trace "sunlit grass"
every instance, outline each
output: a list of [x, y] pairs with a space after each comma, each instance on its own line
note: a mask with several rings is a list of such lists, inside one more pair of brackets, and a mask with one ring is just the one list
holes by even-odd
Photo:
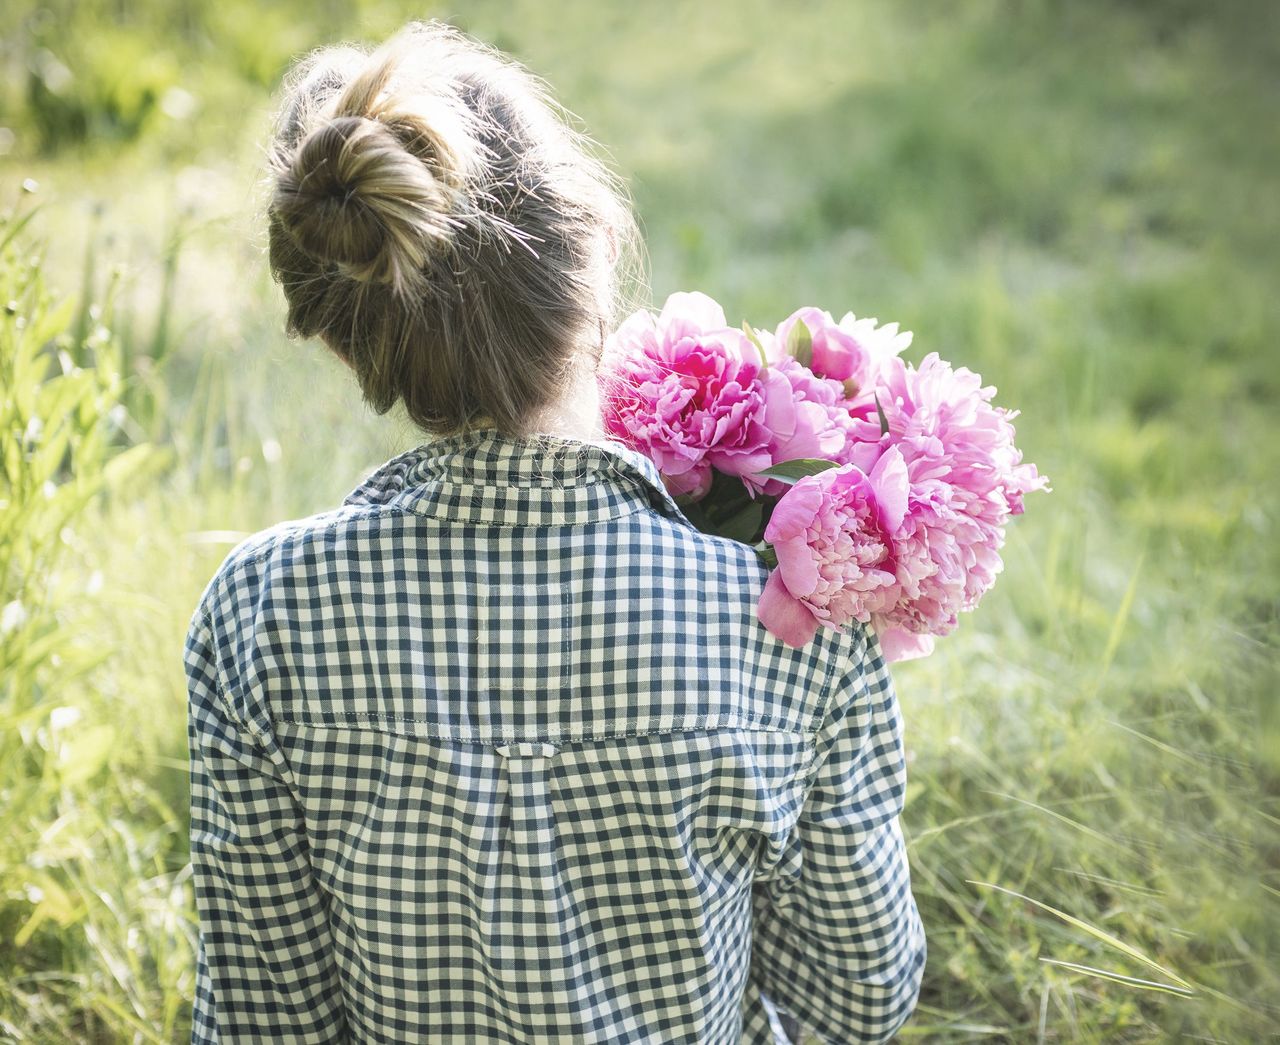
[[[694, 287], [720, 298], [731, 317], [770, 326], [801, 302], [897, 320], [917, 334], [912, 359], [934, 349], [1000, 387], [996, 402], [1020, 408], [1019, 442], [1055, 483], [1012, 527], [998, 587], [932, 658], [896, 668], [911, 764], [905, 830], [931, 951], [920, 1006], [903, 1040], [1045, 1042], [1264, 1041], [1280, 1020], [1280, 728], [1276, 640], [1279, 280], [1274, 12], [1266, 6], [1008, 5], [976, 0], [939, 12], [928, 4], [664, 6], [569, 3], [558, 14], [488, 2], [441, 10], [544, 73], [630, 175], [648, 237], [654, 296]], [[178, 651], [191, 608], [222, 555], [244, 532], [334, 505], [366, 469], [418, 439], [403, 421], [370, 418], [338, 363], [281, 337], [279, 306], [263, 271], [250, 181], [270, 84], [290, 52], [337, 35], [382, 32], [413, 12], [390, 3], [289, 11], [257, 34], [238, 5], [157, 5], [142, 36], [173, 56], [139, 72], [189, 92], [197, 106], [149, 109], [133, 138], [119, 120], [101, 142], [38, 155], [36, 117], [21, 109], [5, 204], [21, 177], [36, 177], [45, 204], [22, 243], [47, 242], [46, 272], [70, 295], [72, 335], [108, 319], [128, 380], [112, 443], [156, 442], [169, 456], [82, 509], [64, 541], [56, 527], [41, 537], [60, 551], [46, 586], [59, 638], [47, 648], [6, 630], [4, 651], [49, 673], [3, 690], [8, 756], [0, 764], [0, 806], [9, 830], [0, 851], [0, 1034], [33, 1041], [181, 1040], [192, 988], [193, 921], [186, 872], [185, 714]], [[117, 61], [89, 39], [115, 8], [84, 6], [38, 38], [66, 64]], [[105, 74], [76, 85], [77, 104], [108, 106]]]

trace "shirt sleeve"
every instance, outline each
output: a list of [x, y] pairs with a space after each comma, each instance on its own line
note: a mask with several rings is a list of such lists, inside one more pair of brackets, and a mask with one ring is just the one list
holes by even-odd
[[906, 786], [900, 712], [888, 669], [874, 633], [867, 628], [853, 645], [853, 656], [840, 666], [816, 740], [807, 798], [791, 841], [795, 851], [782, 874], [757, 883], [753, 896], [752, 982], [782, 1014], [794, 1017], [802, 1029], [829, 1042], [881, 1042], [890, 1039], [913, 1011], [918, 997], [926, 953], [924, 933], [911, 890], [907, 858], [899, 821]]
[[188, 718], [191, 782], [191, 859], [200, 932], [192, 1032], [192, 1043], [292, 1042], [331, 1043], [347, 1041], [346, 1024], [328, 921], [326, 898], [314, 884], [300, 810], [291, 790], [287, 763], [262, 722], [252, 725], [233, 713], [220, 684], [210, 625], [199, 611], [188, 633], [184, 653], [189, 699]]

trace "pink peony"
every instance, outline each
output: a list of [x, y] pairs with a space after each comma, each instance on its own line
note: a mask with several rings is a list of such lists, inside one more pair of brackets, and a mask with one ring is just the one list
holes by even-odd
[[812, 338], [812, 357], [808, 365], [815, 375], [843, 383], [845, 397], [852, 398], [864, 393], [878, 382], [885, 361], [895, 358], [912, 340], [911, 332], [899, 333], [895, 322], [878, 329], [875, 318], [858, 320], [850, 311], [837, 323], [828, 312], [810, 306], [801, 308], [779, 324], [774, 337], [775, 351], [782, 354], [788, 352], [788, 341], [797, 322], [803, 321]]
[[852, 455], [864, 469], [880, 454], [900, 452], [911, 485], [904, 520], [895, 535], [900, 602], [879, 612], [875, 623], [891, 660], [927, 652], [932, 644], [909, 636], [943, 636], [955, 628], [958, 614], [975, 607], [1003, 567], [999, 553], [1008, 517], [1021, 511], [1023, 493], [1048, 486], [1032, 465], [1022, 464], [1008, 410], [990, 404], [995, 388], [982, 386], [980, 376], [965, 368], [954, 369], [931, 352], [916, 369], [897, 361], [886, 369], [884, 383], [876, 390], [890, 430], [883, 436], [874, 407], [861, 409], [856, 422], [862, 442]]
[[[607, 343], [611, 365], [602, 368], [601, 395], [606, 430], [653, 459], [672, 494], [705, 498], [716, 471], [740, 478], [750, 495], [776, 498], [763, 535], [778, 559], [757, 604], [765, 627], [792, 646], [803, 646], [822, 624], [839, 630], [852, 619], [873, 625], [888, 661], [924, 655], [957, 624], [958, 614], [975, 607], [1003, 567], [1000, 553], [1008, 519], [1022, 512], [1025, 493], [1049, 488], [1034, 466], [1023, 462], [1014, 442], [1013, 412], [991, 404], [995, 391], [967, 368], [953, 368], [932, 353], [916, 369], [898, 358], [912, 335], [848, 314], [837, 323], [823, 310], [802, 307], [772, 332], [747, 333], [728, 326], [721, 306], [701, 293], [680, 293], [670, 296], [659, 315], [642, 311], [628, 318]], [[759, 474], [778, 463], [814, 457], [836, 465], [793, 485]], [[788, 352], [787, 339], [801, 320], [809, 331], [809, 347], [798, 360]]]
[[898, 595], [896, 554], [893, 535], [901, 525], [907, 506], [907, 472], [900, 453], [889, 447], [868, 475], [851, 465], [831, 468], [801, 479], [776, 503], [763, 536], [777, 555], [778, 565], [770, 574], [759, 599], [758, 616], [767, 629], [793, 647], [800, 648], [812, 638], [819, 624], [839, 630], [852, 619], [868, 623], [874, 614], [895, 605]]
[[759, 351], [742, 330], [728, 326], [721, 306], [702, 293], [671, 294], [658, 317], [647, 311], [634, 313], [609, 340], [610, 366], [601, 369], [603, 415], [606, 431], [652, 458], [672, 493], [701, 498], [710, 490], [713, 469], [745, 478], [768, 467], [776, 461], [772, 449], [780, 433], [795, 433], [796, 407], [790, 383], [772, 368], [764, 368]]
[[[787, 380], [795, 407], [794, 425], [789, 432], [775, 431], [771, 447], [771, 465], [801, 458], [815, 458], [840, 462], [848, 441], [849, 415], [843, 406], [844, 398], [841, 382], [817, 377], [794, 358], [781, 354], [770, 360], [769, 369]], [[787, 492], [787, 484], [775, 479], [762, 480], [745, 474], [743, 480], [750, 490], [770, 496], [780, 496]], [[759, 337], [770, 355], [772, 337], [766, 332], [760, 332]]]

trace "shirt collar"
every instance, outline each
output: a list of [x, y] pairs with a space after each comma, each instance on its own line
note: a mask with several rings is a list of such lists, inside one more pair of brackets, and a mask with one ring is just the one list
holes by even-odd
[[419, 514], [471, 522], [516, 525], [549, 525], [619, 517], [647, 507], [689, 525], [650, 458], [610, 437], [589, 440], [539, 433], [523, 436], [507, 436], [490, 427], [432, 440], [391, 459], [368, 476], [343, 502], [348, 505], [372, 504], [393, 505]]

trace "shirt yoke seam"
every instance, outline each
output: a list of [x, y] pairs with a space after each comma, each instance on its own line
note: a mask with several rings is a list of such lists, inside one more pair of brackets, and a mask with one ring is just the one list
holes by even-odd
[[[619, 731], [600, 732], [567, 736], [560, 734], [541, 732], [500, 733], [491, 738], [479, 739], [452, 731], [435, 731], [422, 738], [484, 744], [498, 743], [539, 742], [568, 744], [583, 741], [612, 739], [673, 733], [718, 730], [742, 730], [797, 735], [814, 740], [818, 731], [764, 724], [752, 719], [741, 722], [717, 723], [709, 719], [699, 725], [683, 725]], [[340, 723], [310, 721], [294, 716], [273, 716], [273, 724], [318, 729], [359, 729], [358, 723], [365, 720], [412, 725], [429, 725], [435, 720], [414, 716], [392, 715], [362, 712], [333, 712], [334, 716], [352, 721]], [[359, 731], [368, 732], [384, 732], [376, 726]]]
[[304, 524], [281, 534], [279, 540], [274, 540], [270, 544], [253, 555], [251, 561], [256, 565], [260, 565], [276, 551], [283, 540], [296, 535], [303, 534], [321, 536], [355, 519], [394, 514], [403, 516], [417, 513], [410, 513], [401, 505], [376, 504], [355, 506], [358, 510], [334, 519], [320, 527], [310, 528], [305, 526], [305, 520], [300, 520]]
[[461, 517], [455, 519], [415, 509], [413, 506], [396, 504], [363, 504], [344, 506], [359, 509], [327, 522], [322, 527], [309, 528], [305, 526], [306, 519], [300, 520], [297, 528], [287, 530], [243, 562], [260, 565], [272, 555], [283, 541], [296, 535], [305, 534], [318, 536], [326, 534], [356, 519], [396, 515], [407, 518], [439, 519], [443, 521], [470, 521], [478, 525], [491, 525], [512, 528], [527, 526], [544, 526], [565, 527], [619, 519], [643, 513], [658, 519], [672, 519], [695, 532], [701, 533], [682, 516], [673, 517], [648, 504], [635, 504], [629, 511], [616, 515], [591, 517], [559, 523], [515, 523], [496, 520], [486, 523]]

